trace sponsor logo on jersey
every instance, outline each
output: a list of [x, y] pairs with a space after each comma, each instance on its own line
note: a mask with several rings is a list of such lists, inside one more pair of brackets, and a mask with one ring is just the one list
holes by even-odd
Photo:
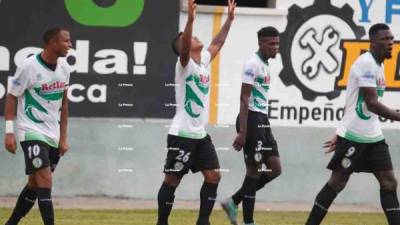
[[245, 75], [250, 77], [254, 77], [255, 75], [252, 69], [251, 68], [247, 70], [244, 72]]
[[50, 84], [44, 83], [46, 84], [42, 84], [41, 88], [42, 92], [52, 92], [62, 89], [62, 90], [65, 89], [66, 85], [65, 82], [56, 81]]
[[209, 76], [208, 76], [201, 74], [200, 75], [200, 82], [204, 84], [208, 84], [210, 80]]
[[18, 79], [13, 79], [12, 82], [12, 84], [16, 86], [20, 86], [21, 84], [20, 80]]
[[375, 78], [373, 74], [367, 73], [363, 75], [362, 78], [369, 79], [373, 80]]

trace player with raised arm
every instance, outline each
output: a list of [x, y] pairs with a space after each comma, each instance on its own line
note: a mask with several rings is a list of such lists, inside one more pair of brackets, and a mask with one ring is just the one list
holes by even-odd
[[201, 188], [200, 195], [200, 208], [197, 221], [197, 225], [210, 225], [209, 218], [212, 211], [216, 197], [218, 184], [220, 180], [219, 163], [215, 149], [210, 137], [205, 130], [205, 126], [208, 121], [209, 108], [210, 64], [222, 47], [226, 39], [232, 23], [234, 19], [234, 13], [236, 5], [235, 0], [227, 0], [228, 4], [228, 14], [226, 20], [218, 34], [213, 38], [211, 43], [207, 50], [203, 51], [203, 45], [197, 38], [192, 36], [192, 31], [196, 13], [196, 5], [194, 0], [188, 0], [188, 18], [183, 32], [178, 34], [172, 44], [173, 51], [179, 56], [176, 66], [175, 73], [175, 95], [177, 106], [175, 115], [168, 133], [167, 144], [168, 151], [166, 161], [164, 168], [165, 177], [162, 185], [158, 193], [158, 220], [157, 225], [168, 225], [168, 218], [172, 208], [174, 200], [174, 193], [182, 178], [190, 170], [195, 173], [201, 171], [204, 177], [204, 182]]

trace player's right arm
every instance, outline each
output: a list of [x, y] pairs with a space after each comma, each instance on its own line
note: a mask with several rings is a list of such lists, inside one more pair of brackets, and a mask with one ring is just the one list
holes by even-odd
[[234, 141], [233, 146], [236, 151], [240, 151], [242, 148], [244, 146], [247, 132], [247, 124], [248, 112], [249, 100], [253, 86], [252, 84], [242, 83], [240, 98], [240, 103], [239, 122], [240, 128], [238, 133]]
[[13, 122], [15, 114], [15, 110], [17, 102], [17, 98], [22, 95], [25, 91], [32, 86], [32, 79], [29, 75], [28, 68], [27, 61], [24, 61], [20, 67], [17, 67], [15, 74], [8, 84], [8, 93], [6, 98], [4, 115], [6, 123], [6, 131], [4, 143], [6, 148], [10, 153], [15, 154], [17, 148]]
[[16, 144], [16, 140], [13, 127], [13, 123], [15, 112], [15, 108], [17, 100], [17, 99], [18, 98], [11, 94], [7, 94], [6, 98], [5, 107], [5, 112], [4, 112], [6, 124], [6, 130], [4, 144], [5, 142], [5, 147], [10, 153], [15, 154], [17, 146]]
[[245, 63], [243, 70], [242, 78], [242, 82], [240, 98], [239, 126], [240, 125], [239, 131], [234, 141], [233, 146], [235, 150], [240, 151], [242, 148], [244, 146], [247, 132], [247, 122], [248, 116], [249, 100], [254, 83], [255, 78], [257, 73], [258, 73], [257, 68], [252, 62], [251, 59]]
[[377, 93], [376, 88], [372, 87], [360, 87], [360, 92], [362, 96], [363, 96], [368, 110], [378, 115], [386, 118], [391, 120], [400, 121], [400, 113], [393, 110], [389, 108], [380, 102], [379, 102]]
[[196, 13], [196, 9], [197, 5], [194, 2], [194, 0], [188, 0], [188, 17], [186, 25], [181, 37], [181, 40], [179, 52], [179, 59], [182, 66], [182, 67], [186, 67], [190, 59], [190, 51], [191, 47], [192, 35], [193, 25]]

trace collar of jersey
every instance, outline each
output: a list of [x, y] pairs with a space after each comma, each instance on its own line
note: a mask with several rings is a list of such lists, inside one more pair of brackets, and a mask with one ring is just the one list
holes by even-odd
[[40, 64], [46, 69], [50, 71], [54, 72], [55, 70], [54, 71], [46, 65], [46, 64], [41, 58], [39, 55], [40, 55], [40, 53], [36, 55], [36, 58], [39, 63]]
[[379, 63], [375, 58], [371, 51], [369, 51], [371, 50], [367, 51], [373, 59], [377, 66], [378, 65], [380, 67], [383, 65]]
[[256, 54], [262, 62], [268, 66], [269, 65], [268, 60], [269, 59], [265, 60], [264, 60], [261, 53], [259, 52], [261, 51], [257, 51]]

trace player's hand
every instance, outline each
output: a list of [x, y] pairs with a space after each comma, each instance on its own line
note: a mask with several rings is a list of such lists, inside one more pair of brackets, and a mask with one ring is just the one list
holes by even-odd
[[236, 0], [228, 0], [228, 19], [232, 21], [233, 21], [235, 16], [235, 12], [236, 4], [237, 6]]
[[195, 18], [196, 14], [196, 12], [197, 4], [193, 1], [195, 0], [188, 0], [188, 21], [193, 22]]
[[233, 144], [232, 145], [233, 147], [236, 151], [240, 151], [244, 145], [245, 143], [245, 141], [246, 133], [242, 132], [239, 132], [236, 137]]
[[11, 133], [9, 133], [5, 135], [5, 141], [4, 139], [5, 147], [10, 153], [15, 154], [16, 152], [17, 147], [16, 142], [15, 134]]
[[335, 151], [336, 144], [337, 140], [337, 136], [335, 134], [332, 139], [328, 141], [325, 142], [323, 146], [323, 148], [326, 148], [325, 153], [327, 154], [331, 152]]
[[59, 150], [60, 156], [62, 156], [69, 150], [69, 146], [66, 141], [60, 141], [59, 146]]

